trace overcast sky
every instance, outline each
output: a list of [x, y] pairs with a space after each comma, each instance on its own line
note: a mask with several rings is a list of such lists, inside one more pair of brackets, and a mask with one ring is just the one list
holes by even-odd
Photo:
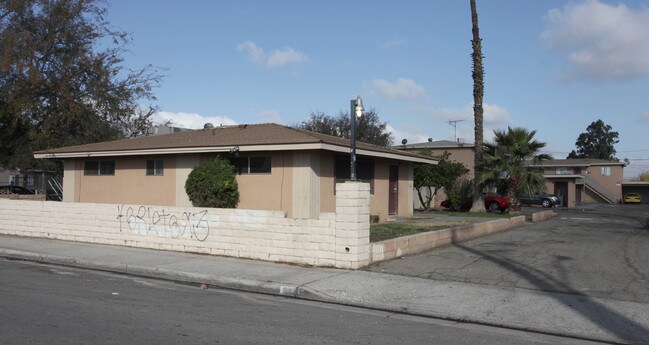
[[[471, 25], [469, 0], [375, 1], [245, 1], [143, 1], [109, 0], [109, 19], [113, 26], [131, 33], [133, 40], [125, 63], [128, 67], [137, 68], [149, 64], [165, 68], [163, 84], [156, 91], [161, 112], [155, 116], [157, 121], [173, 120], [178, 126], [200, 128], [208, 121], [216, 125], [272, 122], [291, 125], [301, 122], [317, 111], [332, 115], [348, 110], [349, 100], [361, 95], [366, 108], [374, 108], [389, 125], [397, 144], [404, 138], [411, 143], [433, 140], [455, 140], [454, 127], [447, 122], [457, 120], [457, 137], [464, 142], [473, 142], [471, 58]], [[617, 157], [630, 159], [631, 165], [625, 169], [625, 177], [632, 177], [649, 168], [649, 2], [594, 0], [561, 1], [477, 0], [485, 69], [485, 138], [491, 139], [493, 130], [515, 126], [537, 131], [537, 137], [548, 144], [547, 151], [556, 158], [565, 158], [579, 136], [591, 122], [601, 119], [620, 134]]]

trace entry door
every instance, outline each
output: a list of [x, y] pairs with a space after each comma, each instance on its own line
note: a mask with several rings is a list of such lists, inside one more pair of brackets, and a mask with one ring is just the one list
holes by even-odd
[[555, 182], [554, 187], [554, 194], [559, 198], [560, 202], [560, 206], [564, 207], [568, 206], [568, 192], [567, 183], [563, 182]]
[[398, 208], [398, 197], [399, 193], [398, 189], [399, 173], [399, 166], [395, 165], [391, 165], [389, 172], [389, 215], [393, 215], [397, 214]]

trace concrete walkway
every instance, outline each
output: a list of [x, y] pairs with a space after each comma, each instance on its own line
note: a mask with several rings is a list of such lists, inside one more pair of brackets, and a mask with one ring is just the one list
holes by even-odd
[[639, 303], [593, 298], [583, 296], [453, 282], [446, 282], [371, 272], [321, 268], [312, 268], [248, 260], [131, 248], [32, 238], [0, 236], [0, 257], [109, 271], [113, 272], [201, 284], [203, 283], [226, 288], [355, 306], [468, 322], [616, 343], [649, 343], [649, 305]]

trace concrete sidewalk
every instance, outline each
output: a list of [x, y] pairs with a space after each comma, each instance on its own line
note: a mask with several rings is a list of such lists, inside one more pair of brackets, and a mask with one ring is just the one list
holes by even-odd
[[649, 343], [649, 305], [631, 302], [592, 298], [586, 296], [563, 294], [453, 282], [438, 281], [363, 271], [304, 267], [249, 260], [122, 247], [0, 235], [0, 257], [19, 259], [201, 284], [204, 283], [226, 288], [398, 312], [466, 322], [470, 322], [615, 343]]

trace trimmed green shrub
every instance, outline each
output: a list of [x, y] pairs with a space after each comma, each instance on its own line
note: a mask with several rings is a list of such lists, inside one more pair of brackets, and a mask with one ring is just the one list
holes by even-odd
[[447, 194], [449, 201], [451, 210], [458, 210], [462, 209], [462, 206], [470, 202], [473, 189], [473, 185], [472, 181], [468, 180], [456, 180], [451, 184], [447, 190]]
[[194, 168], [189, 175], [185, 185], [185, 190], [194, 206], [201, 207], [230, 208], [235, 208], [239, 201], [239, 197], [238, 184], [235, 177], [234, 170], [234, 166], [226, 159], [218, 157], [216, 159], [204, 162]]

